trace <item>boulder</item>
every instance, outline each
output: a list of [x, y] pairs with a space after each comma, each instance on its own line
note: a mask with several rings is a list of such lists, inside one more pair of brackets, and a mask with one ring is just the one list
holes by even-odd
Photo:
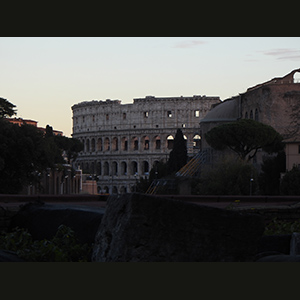
[[56, 205], [40, 203], [28, 203], [22, 207], [16, 215], [11, 218], [10, 230], [16, 227], [28, 229], [28, 231], [32, 236], [34, 240], [51, 239], [53, 238], [57, 231], [59, 226], [63, 224], [69, 227], [74, 231], [74, 235], [78, 240], [82, 244], [86, 243], [90, 244], [94, 243], [96, 233], [100, 224], [105, 211], [103, 208], [78, 207], [71, 205]]
[[258, 243], [264, 231], [264, 222], [262, 217], [255, 214], [204, 206], [166, 198], [134, 193], [112, 197], [108, 199], [106, 211], [98, 230], [93, 250], [92, 261], [99, 262], [225, 262], [254, 261], [254, 257], [257, 252]]

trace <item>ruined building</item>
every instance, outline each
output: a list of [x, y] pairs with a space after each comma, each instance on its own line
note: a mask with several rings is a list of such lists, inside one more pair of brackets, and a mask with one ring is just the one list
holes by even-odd
[[173, 141], [178, 128], [182, 129], [186, 141], [189, 156], [193, 156], [201, 149], [201, 134], [199, 128], [199, 123], [214, 104], [221, 103], [219, 97], [210, 97], [195, 95], [191, 97], [171, 97], [157, 98], [153, 96], [148, 96], [144, 98], [134, 99], [133, 103], [122, 105], [120, 100], [92, 101], [85, 101], [72, 106], [73, 116], [73, 137], [81, 140], [84, 144], [84, 150], [79, 155], [75, 163], [86, 173], [97, 179], [98, 193], [122, 193], [131, 191], [139, 178], [147, 176], [155, 163], [161, 160], [166, 161], [173, 146]]
[[[224, 101], [213, 108], [200, 122], [200, 126], [202, 133], [202, 149], [210, 149], [204, 137], [205, 133], [214, 127], [225, 123], [235, 121], [242, 118], [250, 118], [271, 126], [283, 136], [285, 145], [286, 161], [286, 169], [289, 170], [295, 165], [300, 167], [300, 81], [296, 77], [300, 71], [300, 69], [295, 69], [288, 74], [282, 77], [277, 77], [265, 82], [249, 88], [245, 92]], [[262, 163], [264, 154], [261, 150], [257, 154], [253, 162], [258, 165]]]

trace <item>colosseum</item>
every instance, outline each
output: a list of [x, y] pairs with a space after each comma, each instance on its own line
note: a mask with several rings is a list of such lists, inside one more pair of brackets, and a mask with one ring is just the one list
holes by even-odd
[[84, 144], [84, 149], [79, 155], [75, 163], [82, 169], [84, 174], [88, 174], [97, 179], [97, 189], [99, 193], [122, 193], [132, 191], [139, 177], [147, 177], [152, 167], [160, 160], [166, 161], [173, 146], [173, 141], [177, 129], [181, 128], [187, 143], [188, 156], [192, 156], [201, 149], [201, 133], [199, 127], [199, 123], [213, 105], [221, 102], [220, 97], [210, 97], [195, 95], [191, 97], [168, 97], [158, 98], [151, 96], [135, 99], [129, 104], [121, 104], [121, 100], [112, 100], [100, 101], [96, 100], [81, 102], [72, 106], [73, 117], [73, 137], [81, 140]]

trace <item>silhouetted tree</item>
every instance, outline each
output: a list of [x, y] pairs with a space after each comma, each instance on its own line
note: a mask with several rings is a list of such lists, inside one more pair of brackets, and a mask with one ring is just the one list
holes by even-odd
[[186, 142], [185, 140], [181, 129], [177, 129], [177, 131], [174, 140], [173, 148], [171, 152], [170, 153], [169, 159], [167, 164], [168, 168], [168, 173], [171, 174], [176, 172], [182, 168], [187, 162], [187, 151]]
[[210, 146], [218, 150], [225, 150], [227, 147], [237, 153], [241, 159], [245, 160], [248, 155], [248, 160], [254, 157], [259, 149], [261, 149], [268, 153], [278, 152], [283, 149], [282, 137], [275, 129], [268, 125], [249, 119], [242, 119], [235, 122], [232, 122], [215, 127], [205, 134], [205, 138]]
[[10, 117], [16, 114], [16, 110], [13, 108], [17, 107], [6, 99], [2, 98], [0, 98], [0, 118]]

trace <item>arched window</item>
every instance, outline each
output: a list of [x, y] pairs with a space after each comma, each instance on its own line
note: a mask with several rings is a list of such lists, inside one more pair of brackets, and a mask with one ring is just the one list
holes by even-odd
[[97, 164], [96, 171], [97, 176], [98, 175], [102, 175], [102, 166], [101, 162], [98, 162]]
[[259, 121], [258, 109], [256, 107], [255, 112], [255, 121]]
[[146, 175], [150, 174], [149, 173], [149, 165], [148, 161], [143, 161], [142, 164], [142, 173]]
[[251, 109], [250, 114], [250, 119], [253, 119], [253, 111]]
[[170, 151], [171, 150], [173, 149], [174, 141], [174, 137], [171, 135], [170, 134], [167, 138], [167, 147]]
[[105, 176], [109, 175], [109, 163], [107, 162], [105, 162], [103, 167], [104, 175], [107, 175]]
[[128, 141], [126, 137], [123, 137], [121, 140], [121, 148], [123, 151], [127, 151], [128, 149]]
[[110, 175], [118, 175], [118, 163], [115, 161], [113, 161], [112, 164], [112, 174]]
[[108, 137], [106, 137], [104, 141], [104, 151], [109, 151], [110, 149], [110, 141]]
[[248, 112], [245, 112], [245, 119], [248, 119]]
[[131, 175], [134, 175], [138, 173], [138, 165], [136, 161], [132, 161], [131, 164]]
[[118, 138], [116, 137], [114, 137], [112, 141], [112, 150], [114, 151], [118, 151]]
[[154, 140], [154, 148], [157, 150], [161, 149], [161, 141], [160, 136], [156, 136]]
[[124, 161], [122, 161], [121, 164], [121, 175], [127, 175], [127, 163]]
[[195, 134], [193, 138], [193, 148], [196, 149], [200, 149], [201, 139], [201, 138], [199, 134]]
[[85, 147], [86, 152], [90, 152], [90, 140], [88, 139], [86, 139], [86, 149]]
[[91, 143], [91, 151], [94, 152], [95, 152], [95, 140], [96, 139], [92, 138]]
[[98, 138], [97, 143], [97, 151], [102, 151], [102, 138]]
[[149, 150], [150, 145], [149, 142], [149, 137], [148, 136], [144, 136], [143, 139], [143, 147], [144, 145], [143, 149], [145, 150]]
[[134, 150], [134, 151], [138, 150], [139, 146], [138, 139], [137, 137], [133, 137], [132, 140], [132, 150]]

